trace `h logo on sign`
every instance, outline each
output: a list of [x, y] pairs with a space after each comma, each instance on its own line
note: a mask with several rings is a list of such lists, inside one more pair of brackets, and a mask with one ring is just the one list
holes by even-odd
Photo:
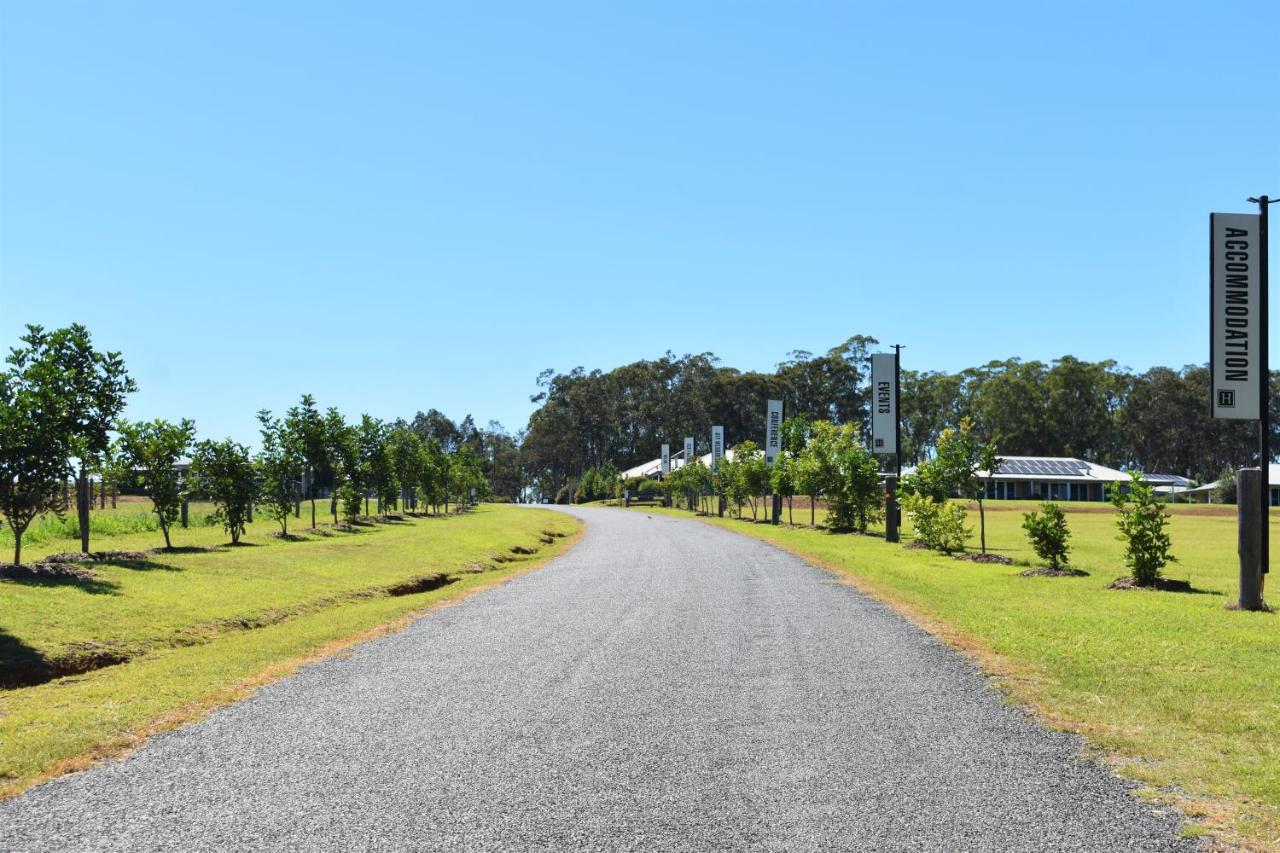
[[1235, 408], [1235, 390], [1218, 390], [1218, 406], [1222, 408]]

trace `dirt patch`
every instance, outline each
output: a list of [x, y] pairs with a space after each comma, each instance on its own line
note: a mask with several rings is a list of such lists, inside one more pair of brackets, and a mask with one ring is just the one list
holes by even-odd
[[1042, 567], [1035, 567], [1021, 572], [1019, 576], [1028, 577], [1085, 577], [1090, 576], [1088, 572], [1083, 570], [1069, 567], [1060, 568]]
[[1199, 593], [1203, 591], [1193, 587], [1189, 581], [1164, 578], [1157, 579], [1154, 585], [1146, 586], [1141, 586], [1130, 576], [1121, 576], [1107, 585], [1106, 589], [1126, 590], [1165, 591], [1187, 593]]
[[564, 538], [565, 534], [562, 532], [551, 530], [545, 529], [540, 532], [544, 536], [552, 538]]
[[510, 553], [517, 555], [532, 555], [537, 553], [538, 549], [530, 547], [520, 546], [516, 545], [509, 549]]
[[488, 559], [498, 564], [502, 564], [511, 562], [515, 562], [517, 558], [510, 555], [500, 554], [490, 554]]
[[0, 578], [43, 581], [82, 580], [90, 581], [98, 579], [98, 575], [92, 570], [73, 563], [46, 561], [20, 565], [9, 563], [0, 564]]
[[278, 531], [274, 531], [269, 534], [272, 538], [274, 538], [289, 542], [303, 542], [308, 541], [306, 536], [300, 535], [295, 533], [287, 534]]
[[465, 573], [482, 573], [495, 570], [499, 567], [491, 564], [480, 562], [471, 562], [466, 564], [462, 567], [461, 571]]
[[929, 550], [927, 545], [921, 542], [915, 541], [904, 543], [902, 547], [909, 550]]
[[402, 596], [434, 590], [456, 581], [458, 579], [444, 573], [433, 574], [420, 576], [387, 588], [388, 594], [392, 596]]
[[65, 552], [48, 555], [43, 562], [50, 563], [76, 563], [114, 561], [116, 560], [135, 561], [145, 560], [150, 556], [150, 552], [145, 551], [107, 550], [109, 551], [83, 552]]
[[1013, 565], [1013, 559], [1007, 556], [988, 553], [986, 554], [971, 552], [953, 554], [953, 558], [957, 560], [986, 564]]

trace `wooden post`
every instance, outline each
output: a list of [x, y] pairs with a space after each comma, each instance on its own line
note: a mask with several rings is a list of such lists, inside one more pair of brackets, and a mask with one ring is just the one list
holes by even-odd
[[189, 503], [188, 498], [184, 496], [182, 501], [180, 519], [181, 517], [181, 526], [185, 529], [189, 527]]
[[1263, 489], [1262, 468], [1240, 468], [1237, 473], [1238, 548], [1240, 573], [1238, 606], [1243, 610], [1255, 611], [1263, 609], [1261, 562], [1261, 538], [1258, 533], [1260, 525], [1268, 521], [1262, 514], [1260, 495]]
[[886, 515], [885, 532], [886, 542], [895, 543], [900, 541], [899, 524], [899, 511], [896, 496], [897, 476], [890, 476], [886, 478], [885, 497], [885, 511]]

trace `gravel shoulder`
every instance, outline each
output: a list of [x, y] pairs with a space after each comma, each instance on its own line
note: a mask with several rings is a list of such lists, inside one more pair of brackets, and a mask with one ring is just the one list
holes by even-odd
[[1008, 706], [959, 655], [848, 585], [765, 543], [691, 521], [606, 509], [574, 508], [589, 525], [583, 542], [545, 568], [422, 619], [402, 631], [313, 666], [200, 723], [157, 737], [127, 759], [50, 782], [0, 806], [0, 844], [6, 850], [749, 850], [1194, 850], [1198, 844], [1178, 836], [1179, 817], [1133, 798], [1128, 785], [1098, 765], [1080, 760], [1078, 739], [1042, 729]]

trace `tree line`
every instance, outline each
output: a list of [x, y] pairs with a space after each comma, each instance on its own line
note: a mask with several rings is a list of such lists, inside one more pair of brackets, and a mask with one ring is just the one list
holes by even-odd
[[[1076, 457], [1118, 468], [1180, 474], [1202, 482], [1218, 478], [1224, 469], [1257, 463], [1257, 427], [1252, 423], [1211, 419], [1209, 415], [1209, 371], [1205, 364], [1134, 372], [1109, 360], [1090, 362], [1065, 355], [1048, 363], [1010, 358], [952, 373], [903, 368], [901, 395], [903, 464], [915, 465], [932, 457], [945, 430], [957, 430], [966, 419], [975, 425], [975, 439], [1008, 455]], [[523, 474], [538, 495], [549, 498], [590, 470], [610, 464], [622, 470], [653, 459], [661, 442], [677, 444], [686, 436], [694, 436], [698, 454], [708, 453], [711, 425], [724, 425], [728, 444], [762, 439], [765, 401], [782, 398], [788, 416], [851, 426], [864, 442], [868, 439], [870, 406], [869, 357], [878, 340], [857, 334], [822, 355], [794, 351], [770, 373], [743, 371], [722, 365], [712, 353], [678, 356], [671, 353], [608, 370], [543, 371], [521, 448]], [[1272, 429], [1280, 434], [1280, 373], [1272, 372]]]
[[67, 481], [76, 479], [82, 549], [88, 552], [88, 475], [95, 474], [124, 491], [137, 490], [151, 499], [167, 548], [183, 502], [190, 496], [210, 499], [233, 544], [238, 543], [256, 506], [277, 522], [287, 537], [289, 516], [300, 515], [302, 500], [310, 501], [311, 527], [316, 526], [316, 498], [327, 495], [334, 523], [369, 515], [371, 498], [379, 513], [394, 509], [459, 509], [494, 494], [515, 500], [521, 487], [517, 440], [492, 421], [488, 430], [477, 429], [469, 415], [458, 425], [435, 409], [390, 423], [366, 414], [351, 422], [336, 408], [321, 409], [309, 394], [279, 417], [264, 409], [258, 413], [260, 447], [256, 453], [232, 438], [199, 440], [192, 420], [130, 421], [121, 417], [128, 397], [137, 387], [118, 352], [98, 352], [87, 328], [78, 324], [51, 331], [32, 325], [11, 350], [0, 376], [0, 512], [15, 537], [14, 563], [21, 563], [22, 536], [34, 520], [46, 512], [61, 516], [69, 510]]

